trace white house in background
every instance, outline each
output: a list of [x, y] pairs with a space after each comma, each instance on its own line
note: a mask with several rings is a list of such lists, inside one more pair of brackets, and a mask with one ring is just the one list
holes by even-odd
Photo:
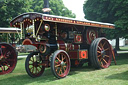
[[[123, 38], [119, 38], [119, 46], [125, 46], [125, 39]], [[114, 40], [108, 40], [111, 45], [114, 46], [116, 45], [116, 39], [112, 39]]]

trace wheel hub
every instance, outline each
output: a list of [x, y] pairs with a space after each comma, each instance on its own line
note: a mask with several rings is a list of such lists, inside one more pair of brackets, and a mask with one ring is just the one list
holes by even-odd
[[103, 56], [107, 53], [103, 50], [102, 49], [101, 54], [103, 58], [106, 56]]
[[63, 61], [59, 64], [62, 66], [65, 66], [65, 63]]
[[6, 59], [2, 56], [0, 59], [0, 62], [4, 62], [5, 60]]
[[33, 65], [34, 67], [38, 67], [38, 62], [34, 62]]
[[0, 59], [1, 61], [3, 58], [3, 56], [1, 56]]

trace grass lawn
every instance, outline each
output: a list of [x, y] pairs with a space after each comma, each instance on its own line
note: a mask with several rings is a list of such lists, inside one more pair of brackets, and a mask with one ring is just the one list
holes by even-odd
[[123, 46], [125, 47], [120, 47], [121, 50], [128, 51], [128, 46]]
[[28, 55], [30, 53], [18, 53], [18, 56]]
[[117, 62], [117, 66], [116, 64], [115, 66], [113, 60], [112, 63], [110, 67], [106, 69], [97, 70], [92, 67], [88, 67], [86, 64], [81, 68], [77, 68], [71, 69], [70, 73], [69, 74], [66, 78], [62, 79], [58, 79], [54, 77], [52, 73], [50, 68], [45, 69], [45, 70], [44, 74], [40, 77], [36, 78], [32, 78], [28, 76], [25, 70], [25, 58], [19, 58], [18, 61], [17, 65], [15, 69], [12, 73], [4, 75], [0, 75], [0, 85], [128, 85], [128, 53], [122, 53], [117, 56], [116, 58]]

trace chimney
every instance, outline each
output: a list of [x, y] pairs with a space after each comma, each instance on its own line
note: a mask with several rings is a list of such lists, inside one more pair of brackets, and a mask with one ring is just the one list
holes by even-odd
[[49, 0], [44, 0], [44, 8], [42, 10], [44, 14], [50, 14], [48, 13], [52, 10], [49, 8]]

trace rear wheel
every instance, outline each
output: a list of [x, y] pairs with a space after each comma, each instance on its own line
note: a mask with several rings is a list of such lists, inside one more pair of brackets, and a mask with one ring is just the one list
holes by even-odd
[[45, 67], [41, 65], [43, 62], [43, 60], [41, 60], [38, 54], [40, 53], [38, 52], [33, 52], [29, 54], [26, 59], [25, 66], [26, 72], [27, 72], [29, 76], [34, 77], [32, 78], [38, 77], [42, 75], [45, 69]]
[[51, 69], [53, 73], [55, 76], [56, 77], [60, 79], [61, 78], [63, 78], [67, 76], [70, 70], [70, 59], [68, 54], [63, 50], [58, 50], [56, 51], [55, 51], [51, 59]]
[[96, 68], [108, 68], [110, 66], [112, 57], [111, 46], [106, 38], [99, 38], [95, 39], [91, 44], [90, 49], [90, 60], [92, 65]]

